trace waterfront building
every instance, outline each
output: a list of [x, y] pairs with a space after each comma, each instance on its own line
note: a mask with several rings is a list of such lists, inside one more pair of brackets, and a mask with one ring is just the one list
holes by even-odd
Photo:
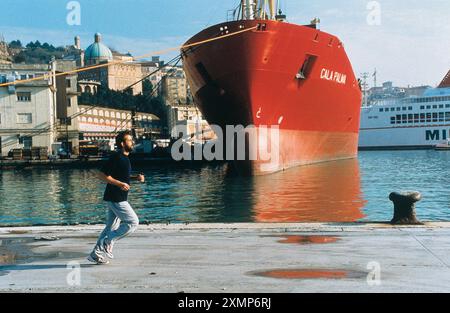
[[148, 80], [152, 85], [154, 89], [152, 95], [154, 96], [158, 96], [159, 94], [160, 88], [157, 88], [160, 84], [164, 75], [165, 75], [162, 68], [162, 70], [160, 70], [163, 65], [164, 67], [164, 62], [160, 61], [159, 57], [154, 57], [153, 56], [152, 61], [147, 61], [141, 62], [142, 73], [142, 77], [147, 77], [146, 80]]
[[[57, 97], [56, 95], [57, 135], [55, 146], [59, 146], [72, 154], [78, 154], [79, 150], [79, 125], [78, 120], [76, 117], [79, 111], [78, 104], [78, 97], [80, 94], [77, 89], [77, 74], [70, 74], [56, 77]], [[67, 72], [76, 69], [76, 62], [67, 60], [56, 60], [56, 73]]]
[[142, 137], [148, 134], [159, 135], [161, 131], [160, 119], [156, 116], [149, 113], [137, 112], [135, 115], [135, 125], [133, 125], [133, 112], [128, 110], [118, 110], [99, 106], [79, 104], [79, 116], [76, 118], [79, 126], [79, 137], [81, 141], [108, 141], [112, 150], [114, 147], [114, 140], [118, 132], [135, 128], [138, 137]]
[[366, 95], [367, 99], [367, 104], [372, 105], [379, 101], [401, 99], [412, 97], [419, 97], [423, 95], [427, 89], [431, 88], [431, 86], [420, 86], [414, 87], [410, 86], [406, 87], [398, 87], [394, 86], [393, 82], [384, 82], [381, 87], [373, 87], [368, 90]]
[[162, 70], [161, 89], [161, 94], [165, 101], [166, 105], [175, 105], [186, 104], [192, 102], [192, 98], [188, 94], [188, 86], [184, 72], [181, 67], [167, 67]]
[[42, 64], [24, 65], [26, 64], [0, 64], [0, 83], [12, 82], [14, 81], [37, 77], [43, 77], [42, 80], [21, 83], [4, 87], [0, 87], [0, 155], [5, 156], [13, 149], [21, 148], [42, 147], [47, 147], [49, 154], [56, 137], [56, 83], [52, 78], [52, 69], [50, 65]]
[[[164, 75], [161, 81], [161, 94], [164, 100], [167, 109], [168, 125], [172, 138], [178, 138], [181, 132], [185, 135], [187, 141], [193, 141], [202, 142], [213, 139], [215, 135], [212, 131], [208, 123], [203, 117], [200, 111], [193, 101], [184, 71], [181, 67], [166, 67], [163, 72]], [[177, 125], [177, 131], [174, 130]]]

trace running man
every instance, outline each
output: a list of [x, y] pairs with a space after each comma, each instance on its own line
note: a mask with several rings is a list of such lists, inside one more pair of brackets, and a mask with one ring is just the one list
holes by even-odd
[[119, 132], [116, 138], [116, 145], [119, 150], [113, 154], [100, 171], [98, 178], [107, 183], [103, 199], [106, 203], [109, 210], [105, 229], [102, 232], [94, 249], [88, 258], [89, 261], [101, 265], [109, 263], [108, 259], [113, 259], [113, 246], [119, 240], [135, 232], [139, 224], [139, 219], [132, 207], [128, 202], [128, 193], [130, 189], [131, 179], [144, 183], [145, 179], [144, 175], [131, 176], [131, 164], [128, 156], [132, 152], [134, 143], [132, 135], [129, 131]]

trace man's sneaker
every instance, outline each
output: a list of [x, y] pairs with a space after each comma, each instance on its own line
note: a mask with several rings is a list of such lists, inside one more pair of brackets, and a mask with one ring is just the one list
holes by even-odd
[[105, 265], [109, 264], [109, 261], [104, 257], [94, 252], [93, 252], [88, 256], [87, 260], [90, 262], [95, 263], [98, 265]]
[[114, 259], [114, 256], [112, 252], [113, 250], [113, 243], [107, 240], [107, 238], [103, 238], [100, 242], [100, 247], [101, 251], [105, 253], [106, 256], [110, 259]]

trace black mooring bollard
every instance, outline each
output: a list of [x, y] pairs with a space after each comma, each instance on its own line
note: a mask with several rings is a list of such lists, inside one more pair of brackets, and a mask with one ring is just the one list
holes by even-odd
[[399, 193], [395, 192], [390, 194], [389, 198], [394, 204], [394, 217], [391, 222], [391, 224], [400, 225], [424, 225], [416, 218], [416, 211], [415, 204], [423, 198], [419, 192], [411, 192]]

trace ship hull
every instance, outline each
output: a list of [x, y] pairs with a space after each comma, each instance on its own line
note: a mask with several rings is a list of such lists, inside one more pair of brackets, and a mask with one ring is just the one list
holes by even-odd
[[[264, 24], [264, 27], [188, 49], [182, 50], [184, 69], [196, 103], [208, 122], [225, 130], [227, 125], [255, 126], [256, 132], [247, 137], [246, 145], [257, 142], [257, 157], [252, 159], [247, 152], [245, 160], [233, 162], [240, 173], [254, 175], [267, 174], [297, 166], [356, 157], [357, 153], [360, 116], [361, 92], [350, 63], [342, 45], [338, 38], [312, 28], [273, 21], [238, 21], [218, 25], [207, 29], [190, 39], [187, 44], [207, 39]], [[269, 151], [272, 156], [270, 160], [260, 157], [261, 151]], [[299, 72], [306, 77], [299, 77]]]

